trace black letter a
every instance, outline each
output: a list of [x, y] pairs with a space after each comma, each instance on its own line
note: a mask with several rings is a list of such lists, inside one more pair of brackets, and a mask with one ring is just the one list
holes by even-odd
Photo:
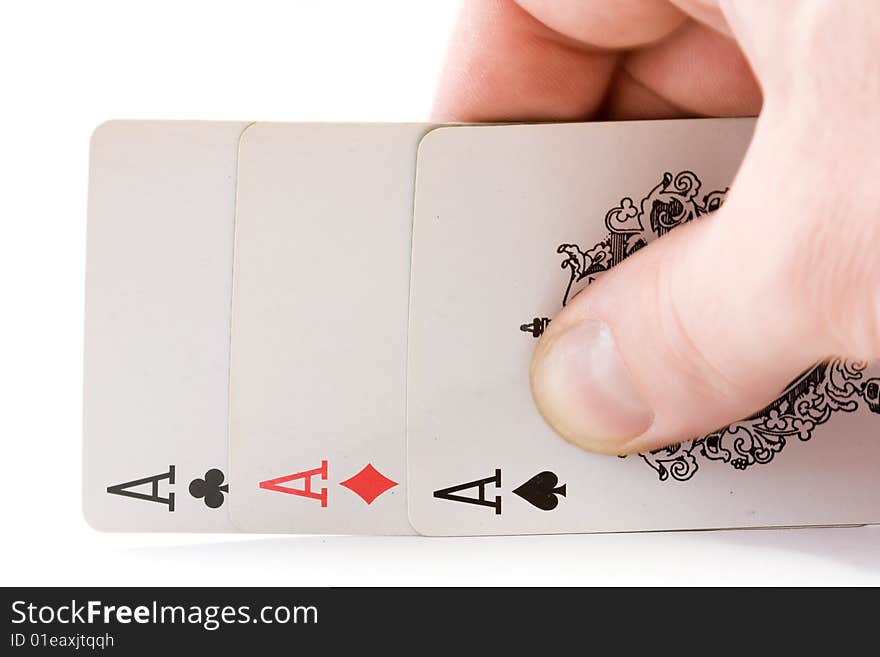
[[[496, 496], [494, 502], [490, 501], [486, 499], [486, 485], [493, 484], [498, 489], [501, 485], [501, 470], [496, 468], [494, 476], [457, 485], [447, 488], [435, 491], [432, 495], [436, 498], [490, 507], [494, 508], [496, 514], [501, 514], [501, 496]], [[480, 488], [478, 498], [454, 494], [460, 491], [476, 487]]]
[[[167, 505], [169, 512], [174, 512], [174, 506], [175, 496], [174, 492], [169, 492], [167, 498], [159, 496], [159, 482], [167, 479], [170, 485], [175, 483], [175, 466], [170, 464], [168, 472], [110, 486], [106, 489], [108, 493]], [[147, 494], [130, 490], [131, 489], [148, 483], [152, 484], [151, 489], [151, 494]]]

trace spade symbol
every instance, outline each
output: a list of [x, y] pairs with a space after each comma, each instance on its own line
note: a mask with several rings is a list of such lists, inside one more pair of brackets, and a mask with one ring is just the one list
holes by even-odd
[[557, 474], [550, 471], [543, 471], [533, 477], [517, 488], [513, 492], [541, 510], [550, 511], [556, 508], [559, 502], [558, 495], [566, 497], [566, 484], [559, 485]]
[[189, 486], [189, 492], [195, 498], [204, 498], [204, 502], [207, 507], [214, 509], [219, 508], [224, 502], [224, 493], [228, 493], [228, 484], [223, 484], [224, 479], [224, 475], [222, 471], [216, 468], [208, 470], [205, 474], [203, 478], [197, 478], [192, 481]]

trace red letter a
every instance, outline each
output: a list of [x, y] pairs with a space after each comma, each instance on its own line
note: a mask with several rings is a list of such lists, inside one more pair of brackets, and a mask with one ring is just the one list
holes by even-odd
[[[320, 475], [321, 480], [327, 480], [327, 460], [322, 460], [320, 467], [310, 470], [288, 475], [273, 479], [260, 482], [259, 487], [263, 489], [315, 499], [321, 501], [321, 507], [327, 507], [327, 488], [321, 488], [320, 492], [316, 493], [312, 491], [312, 476]], [[299, 479], [305, 479], [303, 488], [293, 488], [281, 485]]]

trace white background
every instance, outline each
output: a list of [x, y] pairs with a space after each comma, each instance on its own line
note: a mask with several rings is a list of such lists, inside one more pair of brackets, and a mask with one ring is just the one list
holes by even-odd
[[0, 13], [0, 113], [5, 134], [0, 143], [0, 286], [0, 528], [0, 585], [94, 584], [99, 585], [617, 584], [868, 584], [880, 584], [880, 527], [865, 528], [467, 539], [146, 535], [99, 534], [86, 525], [80, 512], [82, 327], [88, 143], [92, 128], [109, 118], [279, 120], [417, 121], [426, 119], [457, 3], [441, 1], [239, 1], [33, 1], [3, 4]]

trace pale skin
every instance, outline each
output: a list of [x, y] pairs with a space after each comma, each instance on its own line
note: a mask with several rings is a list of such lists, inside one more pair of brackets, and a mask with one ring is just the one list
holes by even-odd
[[755, 136], [722, 208], [709, 217], [682, 227], [629, 258], [572, 300], [553, 321], [537, 346], [531, 370], [532, 391], [539, 410], [560, 436], [588, 450], [611, 454], [644, 451], [699, 436], [748, 415], [772, 401], [790, 380], [814, 363], [832, 355], [868, 361], [880, 359], [880, 2], [861, 0], [466, 0], [453, 36], [433, 115], [437, 121], [571, 121], [759, 115]]

